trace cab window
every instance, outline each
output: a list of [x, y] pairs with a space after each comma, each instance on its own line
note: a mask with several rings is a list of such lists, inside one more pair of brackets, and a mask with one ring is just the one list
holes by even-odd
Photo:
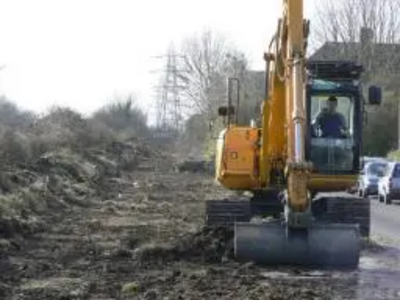
[[354, 111], [354, 98], [337, 94], [329, 94], [325, 95], [311, 95], [311, 108], [309, 121], [311, 130], [310, 151], [310, 157], [315, 169], [319, 172], [330, 173], [335, 172], [352, 171], [354, 167]]

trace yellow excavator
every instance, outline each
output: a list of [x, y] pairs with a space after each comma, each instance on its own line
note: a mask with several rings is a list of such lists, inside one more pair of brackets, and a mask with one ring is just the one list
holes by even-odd
[[226, 126], [217, 138], [216, 161], [216, 180], [227, 189], [251, 192], [251, 197], [208, 201], [206, 205], [206, 222], [208, 226], [226, 226], [234, 229], [234, 251], [236, 259], [265, 264], [338, 267], [358, 267], [362, 237], [368, 237], [370, 229], [370, 201], [348, 191], [356, 184], [360, 168], [360, 157], [362, 149], [362, 129], [364, 122], [366, 105], [380, 105], [382, 96], [382, 90], [376, 86], [368, 86], [365, 97], [362, 82], [363, 67], [354, 62], [344, 61], [314, 61], [306, 59], [307, 40], [309, 33], [309, 21], [303, 18], [303, 0], [283, 0], [283, 16], [279, 20], [277, 30], [264, 56], [266, 63], [266, 97], [262, 104], [259, 123], [244, 126], [237, 123], [238, 108], [239, 99], [232, 99], [235, 90], [239, 90], [238, 79], [230, 79], [228, 86], [228, 105], [219, 108], [218, 113], [224, 118]]

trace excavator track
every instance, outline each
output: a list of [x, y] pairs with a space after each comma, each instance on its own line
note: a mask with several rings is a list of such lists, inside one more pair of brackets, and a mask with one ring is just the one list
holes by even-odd
[[355, 195], [344, 193], [328, 193], [317, 196], [313, 203], [312, 210], [317, 222], [321, 223], [338, 224], [358, 224], [359, 226], [361, 237], [368, 238], [370, 234], [370, 221], [371, 217], [370, 208], [370, 200], [368, 199], [362, 198]]
[[[371, 217], [370, 208], [370, 200], [350, 194], [342, 193], [329, 193], [320, 195], [314, 200], [312, 208], [313, 213], [318, 223], [336, 224], [358, 224], [360, 229], [361, 237], [368, 238], [370, 234], [370, 221]], [[271, 215], [275, 216], [279, 214], [283, 209], [282, 205], [275, 202], [261, 201], [259, 197], [251, 200], [231, 199], [206, 201], [206, 222], [207, 226], [226, 226], [234, 228], [234, 222], [249, 222], [254, 215], [263, 216]]]
[[249, 222], [254, 215], [263, 218], [272, 217], [278, 219], [283, 211], [283, 206], [277, 194], [273, 192], [267, 191], [268, 192], [257, 193], [252, 197], [248, 199], [239, 198], [235, 198], [220, 200], [212, 200], [206, 202], [206, 221], [207, 226], [227, 226], [233, 228], [236, 221], [237, 222]]
[[248, 200], [232, 199], [226, 199], [222, 200], [211, 200], [206, 202], [206, 226], [224, 226], [228, 227], [233, 228], [236, 222], [249, 222], [251, 218], [251, 212], [250, 203]]

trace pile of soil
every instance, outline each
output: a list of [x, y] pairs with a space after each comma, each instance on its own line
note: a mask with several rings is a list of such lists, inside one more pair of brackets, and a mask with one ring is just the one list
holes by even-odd
[[114, 178], [120, 177], [121, 172], [139, 170], [143, 164], [154, 172], [157, 168], [157, 162], [162, 160], [164, 164], [168, 163], [168, 158], [160, 152], [153, 150], [145, 141], [128, 141], [124, 143], [114, 143], [102, 149], [88, 149], [80, 151], [72, 151], [68, 149], [64, 149], [54, 152], [49, 152], [40, 157], [36, 162], [19, 170], [15, 165], [5, 166], [0, 174], [0, 238], [7, 238], [17, 235], [30, 235], [35, 232], [43, 230], [46, 225], [42, 217], [52, 211], [68, 210], [71, 205], [81, 207], [90, 206], [93, 199], [98, 198], [106, 199], [117, 196], [120, 192]]
[[233, 230], [221, 227], [219, 228], [213, 228], [205, 227], [200, 231], [177, 240], [171, 244], [146, 244], [136, 249], [135, 258], [143, 264], [149, 265], [153, 263], [164, 264], [174, 261], [180, 261], [202, 263], [218, 263], [233, 259]]

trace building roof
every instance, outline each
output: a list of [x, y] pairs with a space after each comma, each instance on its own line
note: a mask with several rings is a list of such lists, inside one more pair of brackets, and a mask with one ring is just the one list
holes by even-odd
[[340, 43], [342, 42], [327, 42], [309, 57], [309, 60], [349, 60], [359, 62], [363, 64], [366, 70], [372, 71], [373, 70], [377, 70], [393, 74], [400, 74], [400, 44], [378, 43], [373, 43], [365, 44], [358, 42]]

